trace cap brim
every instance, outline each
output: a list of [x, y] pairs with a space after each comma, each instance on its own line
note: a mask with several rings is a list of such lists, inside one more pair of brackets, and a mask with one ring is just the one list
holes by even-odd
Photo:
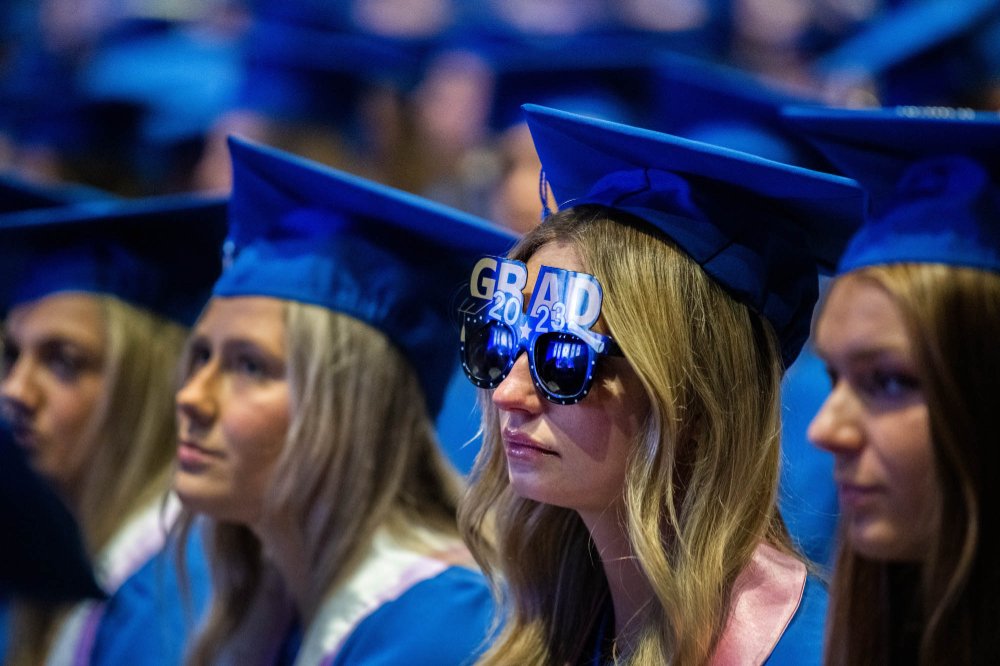
[[957, 109], [923, 109], [912, 107], [900, 107], [888, 109], [850, 110], [809, 107], [791, 107], [783, 110], [783, 114], [790, 124], [797, 128], [827, 156], [842, 172], [861, 183], [873, 197], [878, 198], [893, 191], [903, 171], [916, 161], [933, 156], [962, 155], [979, 161], [994, 174], [1000, 172], [1000, 114]]

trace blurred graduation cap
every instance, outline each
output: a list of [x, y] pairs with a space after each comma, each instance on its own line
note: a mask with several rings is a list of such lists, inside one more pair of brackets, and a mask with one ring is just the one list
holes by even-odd
[[561, 209], [590, 203], [608, 206], [633, 215], [669, 237], [729, 293], [769, 320], [779, 338], [786, 367], [794, 360], [808, 334], [812, 309], [817, 295], [817, 267], [832, 268], [844, 244], [862, 219], [863, 192], [849, 179], [790, 166], [732, 150], [651, 131], [531, 105], [524, 107], [542, 167]]
[[825, 77], [871, 78], [881, 83], [881, 101], [883, 105], [956, 105], [973, 104], [979, 89], [993, 72], [988, 71], [998, 63], [987, 62], [987, 53], [977, 43], [977, 35], [985, 31], [1000, 15], [1000, 4], [993, 0], [919, 0], [882, 12], [859, 32], [819, 59], [815, 65], [816, 71]]
[[0, 172], [0, 215], [40, 208], [48, 208], [78, 203], [98, 199], [109, 199], [113, 196], [91, 187], [73, 184], [50, 185], [30, 182], [14, 174]]
[[185, 196], [152, 198], [141, 200], [101, 200], [50, 209], [38, 209], [0, 216], [0, 312], [7, 312], [11, 307], [59, 292], [82, 292], [108, 294], [189, 326], [197, 317], [221, 268], [221, 248], [225, 233], [226, 201]]
[[786, 110], [786, 116], [844, 172], [853, 178], [868, 192], [872, 203], [870, 219], [852, 240], [840, 261], [839, 272], [846, 272], [862, 266], [902, 262], [931, 262], [1000, 271], [1000, 114], [978, 113], [963, 109], [901, 107], [890, 109], [856, 111], [794, 108]]
[[236, 107], [256, 111], [276, 120], [317, 122], [340, 127], [352, 121], [358, 100], [366, 87], [385, 84], [404, 90], [416, 82], [420, 56], [404, 44], [363, 34], [337, 32], [328, 28], [297, 25], [289, 22], [259, 20], [253, 25], [243, 43], [242, 52], [244, 74], [234, 102]]
[[530, 39], [526, 37], [513, 41], [478, 47], [495, 74], [495, 80], [491, 126], [500, 131], [524, 121], [522, 105], [528, 103], [556, 107], [584, 115], [622, 122], [641, 123], [648, 112], [653, 96], [654, 83], [651, 51], [646, 46], [623, 37], [609, 36], [589, 36], [557, 39]]
[[79, 86], [76, 63], [37, 46], [23, 48], [7, 58], [0, 82], [0, 127], [19, 147], [52, 149], [74, 173], [74, 180], [86, 175], [103, 185], [109, 185], [102, 180], [123, 178], [127, 171], [135, 144], [142, 112], [139, 106], [128, 101], [91, 98]]
[[260, 295], [317, 305], [349, 315], [382, 331], [403, 353], [415, 369], [432, 416], [440, 409], [445, 387], [456, 366], [455, 346], [458, 330], [454, 315], [458, 290], [466, 284], [469, 267], [484, 254], [504, 254], [516, 238], [507, 231], [478, 218], [413, 195], [272, 149], [230, 138], [234, 177], [227, 251], [232, 260], [213, 290], [216, 297]]
[[822, 171], [832, 170], [820, 151], [789, 129], [781, 115], [782, 106], [820, 104], [819, 100], [813, 100], [783, 92], [740, 70], [692, 57], [675, 54], [664, 54], [657, 59], [655, 113], [651, 115], [651, 129], [740, 151], [776, 161]]
[[158, 29], [122, 31], [105, 39], [81, 68], [78, 77], [81, 94], [90, 100], [131, 105], [137, 110], [137, 159], [153, 181], [160, 179], [154, 170], [163, 169], [163, 162], [185, 143], [199, 143], [219, 116], [232, 105], [241, 74], [236, 39], [208, 31], [164, 22]]
[[0, 427], [0, 534], [4, 534], [4, 546], [0, 550], [0, 599], [15, 597], [51, 602], [68, 601], [86, 598], [103, 598], [104, 594], [96, 582], [77, 524], [70, 512], [47, 483], [32, 470], [6, 429]]

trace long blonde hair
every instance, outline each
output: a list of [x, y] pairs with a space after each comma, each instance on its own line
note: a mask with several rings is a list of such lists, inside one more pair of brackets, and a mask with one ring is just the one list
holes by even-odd
[[1000, 335], [1000, 274], [938, 264], [897, 264], [862, 268], [838, 279], [866, 280], [884, 289], [901, 312], [916, 362], [920, 385], [928, 405], [936, 477], [942, 500], [935, 521], [935, 537], [921, 566], [906, 566], [870, 560], [854, 553], [849, 542], [842, 538], [832, 588], [826, 659], [829, 664], [881, 664], [899, 658], [893, 652], [909, 645], [920, 664], [994, 664], [1000, 660], [996, 639], [1000, 626], [996, 605], [1000, 590], [1000, 577], [996, 572], [1000, 546], [990, 533], [997, 526], [1000, 509], [1000, 449], [997, 445], [996, 421], [1000, 358], [995, 349]]
[[[109, 295], [92, 294], [101, 306], [105, 330], [104, 361], [105, 390], [87, 427], [98, 444], [86, 468], [78, 503], [73, 508], [90, 555], [98, 553], [136, 510], [145, 507], [168, 490], [176, 445], [176, 430], [173, 401], [174, 373], [187, 333], [183, 326]], [[40, 663], [48, 650], [52, 632], [64, 609], [34, 604], [22, 603], [15, 606], [11, 644], [5, 662], [11, 665]]]
[[[443, 535], [457, 537], [456, 516], [460, 479], [441, 454], [414, 369], [384, 334], [356, 319], [316, 306], [288, 301], [286, 312], [289, 383], [293, 417], [264, 507], [265, 514], [293, 521], [312, 575], [311, 596], [304, 604], [315, 611], [324, 597], [354, 571], [377, 530], [383, 528], [416, 549], [428, 546], [421, 543], [415, 526]], [[189, 654], [189, 664], [212, 664], [221, 654], [231, 654], [245, 637], [260, 631], [247, 610], [261, 604], [272, 606], [278, 616], [290, 602], [286, 591], [267, 586], [276, 573], [262, 555], [260, 542], [246, 526], [209, 521], [213, 584], [213, 599], [209, 614]]]
[[[546, 243], [568, 242], [578, 250], [585, 267], [604, 285], [603, 317], [645, 389], [651, 406], [645, 427], [628, 462], [623, 519], [634, 555], [655, 593], [655, 603], [645, 613], [639, 639], [632, 653], [616, 655], [626, 664], [700, 664], [708, 660], [726, 622], [732, 585], [762, 540], [790, 553], [785, 530], [775, 507], [779, 462], [781, 358], [774, 335], [762, 319], [729, 296], [671, 242], [627, 215], [602, 207], [582, 206], [553, 215], [515, 247], [510, 256], [525, 260]], [[593, 635], [608, 606], [608, 584], [587, 529], [576, 512], [518, 497], [509, 486], [497, 412], [485, 394], [483, 402], [484, 442], [460, 509], [460, 527], [508, 612], [498, 639], [481, 664], [566, 664], [587, 660], [594, 645], [583, 644], [581, 636]], [[484, 536], [492, 525], [496, 531], [495, 542]]]

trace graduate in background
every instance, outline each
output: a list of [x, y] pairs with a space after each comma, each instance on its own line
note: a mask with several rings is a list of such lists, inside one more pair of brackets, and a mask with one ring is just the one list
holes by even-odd
[[828, 664], [996, 664], [1000, 659], [996, 638], [1000, 625], [996, 607], [1000, 581], [997, 573], [998, 541], [993, 534], [1000, 523], [1000, 457], [996, 444], [996, 416], [1000, 391], [1000, 223], [1000, 122], [995, 115], [960, 110], [903, 108], [860, 112], [800, 109], [788, 114], [837, 164], [867, 189], [873, 202], [871, 219], [851, 241], [820, 311], [815, 330], [816, 349], [831, 374], [832, 390], [808, 430], [814, 444], [835, 454], [834, 474], [841, 504], [841, 545], [834, 575], [827, 649]]
[[[13, 597], [51, 602], [104, 597], [94, 579], [75, 519], [51, 487], [29, 467], [24, 451], [19, 449], [5, 427], [0, 427], [0, 469], [1, 533], [8, 541], [0, 556], [0, 656], [6, 653], [8, 638], [8, 614]], [[2, 173], [0, 177], [0, 215], [35, 209], [52, 208], [90, 199], [105, 198], [105, 193], [84, 187], [70, 186], [53, 187], [30, 183], [12, 174]]]
[[205, 595], [205, 565], [194, 548], [189, 555], [195, 594], [185, 610], [165, 545], [167, 532], [179, 509], [177, 500], [167, 494], [176, 438], [169, 397], [187, 326], [197, 315], [220, 268], [220, 251], [224, 230], [224, 202], [168, 199], [132, 202], [97, 201], [70, 207], [5, 216], [0, 224], [0, 249], [5, 274], [0, 284], [0, 306], [4, 314], [2, 378], [0, 382], [0, 407], [17, 443], [26, 450], [32, 467], [52, 483], [78, 520], [101, 587], [109, 598], [105, 603], [85, 602], [69, 608], [18, 603], [12, 611], [12, 634], [5, 663], [176, 663], [190, 612]]
[[439, 450], [432, 422], [457, 363], [453, 304], [469, 266], [481, 252], [503, 253], [514, 241], [507, 231], [444, 206], [277, 151], [231, 138], [234, 180], [230, 211], [230, 260], [189, 342], [183, 384], [176, 397], [180, 441], [174, 487], [189, 513], [206, 515], [213, 570], [214, 594], [210, 612], [188, 654], [189, 664], [294, 662], [300, 664], [410, 663], [443, 665], [465, 663], [485, 645], [492, 606], [488, 587], [458, 537], [455, 515], [461, 481]]
[[[779, 384], [782, 370], [793, 361], [806, 337], [817, 290], [817, 262], [827, 263], [860, 219], [862, 195], [850, 180], [787, 166], [690, 140], [528, 105], [528, 124], [555, 199], [567, 203], [520, 242], [506, 260], [486, 258], [473, 273], [461, 347], [469, 379], [484, 389], [484, 442], [460, 516], [464, 537], [503, 595], [503, 630], [482, 663], [774, 663], [819, 663], [826, 592], [791, 546], [776, 506], [780, 428]], [[486, 525], [496, 526], [495, 541], [482, 538]]]

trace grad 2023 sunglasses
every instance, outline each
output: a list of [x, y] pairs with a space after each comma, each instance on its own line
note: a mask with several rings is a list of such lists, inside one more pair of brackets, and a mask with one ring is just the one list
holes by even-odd
[[[623, 355], [613, 338], [588, 330], [599, 316], [602, 291], [597, 279], [590, 275], [546, 266], [541, 267], [527, 312], [522, 312], [523, 294], [527, 274], [524, 263], [489, 256], [479, 263], [473, 273], [472, 303], [462, 308], [464, 315], [460, 346], [463, 370], [472, 383], [481, 388], [494, 389], [507, 377], [520, 354], [526, 351], [531, 377], [536, 387], [548, 401], [561, 405], [576, 404], [587, 395], [592, 385], [599, 357]], [[483, 270], [492, 269], [494, 277], [483, 280]], [[483, 265], [486, 259], [492, 259], [495, 263]]]

